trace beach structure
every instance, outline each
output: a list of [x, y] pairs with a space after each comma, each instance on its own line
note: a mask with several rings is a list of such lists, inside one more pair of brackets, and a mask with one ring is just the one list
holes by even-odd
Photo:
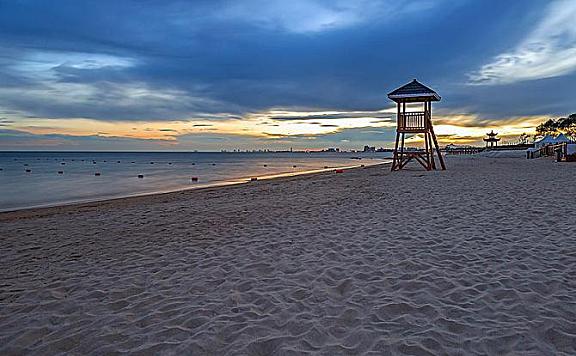
[[569, 144], [574, 142], [564, 134], [562, 133], [555, 138], [556, 144], [560, 144], [565, 143]]
[[[433, 170], [437, 169], [434, 155], [437, 154], [441, 169], [445, 171], [446, 167], [433, 129], [432, 120], [432, 101], [440, 101], [440, 96], [433, 90], [414, 79], [413, 81], [389, 93], [387, 97], [397, 104], [397, 123], [396, 136], [392, 167], [392, 171], [403, 169], [410, 161], [414, 160], [421, 164], [426, 170]], [[423, 134], [425, 147], [424, 150], [407, 150], [405, 147], [405, 139], [407, 135]], [[422, 105], [422, 111], [407, 111], [407, 105], [412, 107]]]
[[539, 149], [545, 147], [549, 145], [552, 145], [557, 143], [556, 139], [550, 135], [546, 135], [541, 139], [537, 141], [534, 142], [534, 148]]
[[498, 146], [498, 142], [500, 141], [500, 138], [497, 138], [498, 133], [495, 133], [492, 129], [491, 132], [487, 133], [487, 137], [483, 139], [486, 143], [486, 148], [493, 148]]

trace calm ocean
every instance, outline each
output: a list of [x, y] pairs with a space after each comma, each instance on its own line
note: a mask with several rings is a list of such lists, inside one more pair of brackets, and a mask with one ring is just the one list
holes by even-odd
[[[76, 202], [85, 202], [119, 197], [179, 190], [248, 181], [252, 177], [262, 178], [277, 175], [296, 174], [329, 168], [354, 166], [362, 164], [370, 165], [389, 161], [390, 153], [176, 153], [78, 152], [0, 152], [0, 211], [14, 210], [31, 207], [59, 205]], [[192, 177], [198, 177], [198, 182], [192, 181]]]

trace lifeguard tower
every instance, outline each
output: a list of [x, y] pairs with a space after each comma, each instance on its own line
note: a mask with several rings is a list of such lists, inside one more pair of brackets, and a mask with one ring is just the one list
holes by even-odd
[[[435, 153], [437, 154], [441, 169], [445, 171], [446, 167], [433, 129], [432, 120], [432, 101], [440, 101], [440, 96], [433, 90], [420, 83], [415, 78], [413, 81], [389, 93], [387, 97], [397, 103], [397, 124], [393, 163], [391, 169], [393, 171], [403, 169], [410, 161], [414, 160], [418, 162], [427, 170], [436, 170]], [[412, 135], [417, 134], [424, 134], [424, 150], [405, 149], [405, 138], [406, 134]], [[422, 104], [422, 111], [407, 111], [407, 105], [412, 106]]]

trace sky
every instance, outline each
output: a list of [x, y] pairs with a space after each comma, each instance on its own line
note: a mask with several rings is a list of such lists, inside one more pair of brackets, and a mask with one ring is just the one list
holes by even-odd
[[[500, 133], [504, 142], [513, 142], [522, 132], [531, 133], [542, 120], [576, 113], [576, 0], [532, 0], [512, 1], [490, 0], [241, 0], [235, 1], [205, 0], [0, 0], [0, 150], [211, 151], [242, 149], [318, 149], [332, 147], [357, 150], [365, 145], [390, 147], [394, 138], [395, 108], [385, 94], [415, 78], [437, 91], [443, 100], [433, 105], [435, 130], [442, 144], [479, 144], [485, 133], [493, 129]], [[414, 136], [407, 141], [418, 147], [421, 138]]]

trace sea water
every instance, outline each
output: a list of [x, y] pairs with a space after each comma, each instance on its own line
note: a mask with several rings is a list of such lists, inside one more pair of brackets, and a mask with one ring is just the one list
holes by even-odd
[[172, 191], [218, 185], [246, 182], [255, 177], [261, 179], [269, 176], [300, 174], [312, 171], [345, 167], [383, 163], [389, 161], [390, 153], [359, 153], [319, 152], [307, 153], [299, 152], [267, 153], [204, 153], [164, 152], [160, 153], [128, 152], [0, 152], [0, 211], [16, 210], [24, 208], [59, 205], [78, 202], [86, 202], [121, 197]]

